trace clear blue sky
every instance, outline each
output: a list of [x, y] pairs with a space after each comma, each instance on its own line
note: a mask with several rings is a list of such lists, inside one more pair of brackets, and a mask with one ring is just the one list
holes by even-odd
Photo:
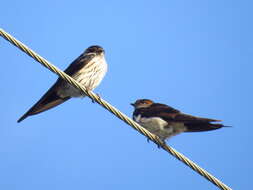
[[[131, 117], [133, 109], [129, 104], [139, 98], [149, 98], [172, 106], [186, 113], [223, 120], [225, 124], [235, 127], [202, 133], [186, 133], [170, 139], [168, 143], [230, 186], [235, 189], [246, 189], [253, 185], [251, 180], [252, 170], [253, 151], [250, 147], [253, 131], [252, 120], [252, 70], [253, 54], [252, 1], [197, 0], [163, 1], [53, 1], [45, 0], [43, 1], [2, 1], [0, 11], [0, 26], [48, 60], [63, 70], [90, 45], [98, 44], [104, 47], [109, 66], [109, 70], [104, 80], [95, 92]], [[96, 104], [91, 103], [90, 99], [73, 99], [54, 109], [29, 118], [18, 124], [17, 119], [32, 106], [55, 81], [57, 77], [25, 54], [4, 40], [0, 39], [1, 84], [0, 163], [0, 189], [6, 190], [83, 189], [143, 189], [147, 190], [160, 189], [217, 189], [214, 185], [162, 150], [158, 149], [152, 142], [148, 144], [143, 136]]]

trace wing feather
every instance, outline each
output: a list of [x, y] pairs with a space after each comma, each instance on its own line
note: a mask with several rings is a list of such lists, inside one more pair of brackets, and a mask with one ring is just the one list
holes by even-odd
[[144, 117], [160, 117], [166, 121], [169, 122], [184, 122], [199, 123], [214, 122], [218, 122], [222, 120], [217, 120], [213, 119], [205, 118], [198, 117], [182, 113], [178, 110], [172, 107], [162, 104], [154, 103], [156, 104], [152, 104], [150, 107], [146, 108], [140, 108], [138, 111], [138, 113], [142, 115]]

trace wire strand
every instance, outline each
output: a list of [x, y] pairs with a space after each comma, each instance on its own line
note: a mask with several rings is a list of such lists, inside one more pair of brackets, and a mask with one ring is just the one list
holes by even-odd
[[167, 145], [162, 141], [155, 135], [149, 132], [149, 131], [142, 127], [116, 108], [95, 94], [91, 91], [87, 91], [84, 86], [83, 86], [55, 66], [50, 63], [42, 57], [33, 51], [25, 45], [0, 28], [0, 35], [9, 42], [14, 45], [41, 64], [52, 72], [56, 74], [60, 77], [68, 82], [75, 87], [80, 90], [90, 98], [99, 104], [120, 119], [151, 140], [166, 151], [191, 168], [199, 174], [204, 177], [218, 187], [223, 190], [232, 190], [232, 189], [213, 176], [205, 170], [183, 155], [171, 147]]

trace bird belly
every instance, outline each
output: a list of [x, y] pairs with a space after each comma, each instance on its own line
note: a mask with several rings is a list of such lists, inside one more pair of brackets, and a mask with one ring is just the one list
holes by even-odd
[[162, 119], [158, 117], [147, 118], [145, 117], [141, 117], [141, 115], [137, 115], [139, 116], [135, 116], [134, 120], [137, 122], [146, 129], [152, 133], [158, 136], [163, 139], [165, 138], [163, 138], [169, 131], [169, 129], [165, 129], [165, 125], [166, 127], [168, 124], [167, 122]]
[[183, 123], [179, 123], [175, 122], [169, 123], [162, 119], [158, 117], [154, 117], [150, 118], [141, 117], [141, 115], [139, 115], [134, 117], [134, 120], [137, 122], [146, 129], [152, 133], [156, 135], [163, 140], [182, 132], [185, 130], [185, 127]]

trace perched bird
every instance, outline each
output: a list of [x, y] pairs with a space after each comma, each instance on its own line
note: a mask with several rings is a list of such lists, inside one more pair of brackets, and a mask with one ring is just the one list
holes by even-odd
[[[107, 64], [104, 55], [104, 51], [102, 47], [98, 46], [91, 46], [85, 50], [76, 60], [74, 60], [64, 72], [73, 78], [81, 84], [88, 90], [92, 90], [98, 86], [107, 72]], [[17, 122], [20, 122], [29, 116], [37, 114], [52, 108], [66, 101], [72, 97], [84, 97], [85, 95], [79, 90], [60, 78], [56, 82], [33, 107], [28, 110]]]
[[178, 134], [184, 132], [196, 132], [214, 130], [227, 126], [220, 124], [215, 124], [211, 122], [220, 122], [220, 120], [211, 119], [198, 117], [193, 116], [182, 113], [178, 110], [164, 104], [155, 103], [151, 100], [147, 99], [140, 99], [131, 104], [135, 109], [133, 113], [133, 119], [142, 126], [152, 133], [156, 135], [163, 141], [164, 141], [170, 137]]

